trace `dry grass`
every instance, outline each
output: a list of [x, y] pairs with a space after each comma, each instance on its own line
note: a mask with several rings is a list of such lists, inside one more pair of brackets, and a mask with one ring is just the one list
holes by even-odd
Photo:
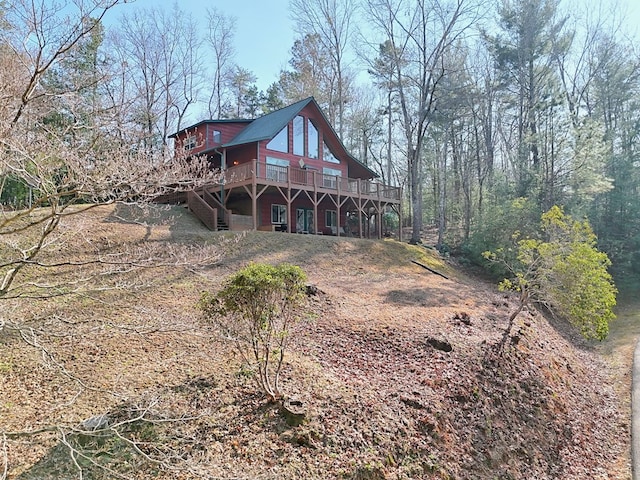
[[[135, 424], [121, 433], [139, 441], [146, 459], [113, 436], [89, 440], [84, 446], [102, 466], [121, 473], [124, 478], [293, 478], [620, 479], [629, 478], [627, 424], [623, 391], [593, 348], [532, 312], [523, 314], [504, 352], [494, 353], [513, 304], [490, 285], [466, 276], [426, 249], [393, 242], [261, 232], [240, 236], [208, 232], [181, 209], [155, 210], [151, 214], [120, 207], [95, 209], [83, 223], [68, 223], [69, 241], [53, 255], [85, 256], [126, 251], [144, 259], [144, 252], [165, 258], [161, 265], [100, 278], [99, 285], [120, 288], [12, 305], [16, 321], [32, 328], [37, 341], [49, 354], [26, 344], [16, 332], [4, 331], [0, 337], [0, 429], [11, 432], [65, 425], [68, 429], [8, 438], [10, 479], [80, 478], [59, 435], [91, 416], [108, 413], [114, 420], [128, 418], [146, 408], [150, 423]], [[250, 261], [299, 264], [322, 293], [310, 298], [309, 317], [298, 329], [285, 369], [284, 390], [306, 402], [310, 420], [300, 427], [288, 427], [275, 405], [266, 403], [239, 362], [201, 320], [194, 306], [202, 290], [216, 289], [225, 277]], [[86, 469], [84, 478], [114, 478], [115, 473], [106, 473], [79, 461]], [[448, 276], [448, 281], [411, 263], [415, 259]], [[440, 351], [429, 344], [431, 338], [450, 344], [451, 352]], [[166, 460], [158, 465], [148, 458]]]

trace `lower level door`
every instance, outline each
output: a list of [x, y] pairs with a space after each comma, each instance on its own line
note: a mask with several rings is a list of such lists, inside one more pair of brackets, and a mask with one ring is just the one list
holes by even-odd
[[296, 232], [301, 233], [314, 233], [314, 212], [310, 209], [298, 208], [296, 211]]

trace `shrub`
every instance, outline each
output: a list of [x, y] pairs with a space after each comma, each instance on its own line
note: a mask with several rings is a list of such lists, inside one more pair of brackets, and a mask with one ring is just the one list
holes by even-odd
[[217, 294], [204, 293], [200, 299], [199, 306], [207, 319], [211, 321], [224, 338], [231, 342], [249, 367], [255, 371], [255, 378], [260, 388], [273, 400], [282, 398], [279, 383], [279, 377], [291, 330], [300, 318], [300, 308], [305, 300], [306, 276], [300, 267], [287, 264], [275, 266], [259, 263], [252, 263], [229, 278]]
[[555, 206], [542, 215], [541, 229], [545, 238], [537, 239], [514, 234], [516, 258], [500, 249], [493, 252], [485, 252], [485, 259], [500, 263], [512, 274], [500, 283], [501, 289], [510, 289], [520, 292], [520, 306], [510, 317], [509, 330], [515, 317], [530, 300], [546, 305], [552, 311], [567, 319], [585, 338], [603, 340], [608, 334], [608, 323], [616, 317], [613, 312], [617, 291], [607, 268], [612, 264], [606, 254], [596, 248], [596, 237], [587, 221], [577, 221], [564, 214], [561, 208]]

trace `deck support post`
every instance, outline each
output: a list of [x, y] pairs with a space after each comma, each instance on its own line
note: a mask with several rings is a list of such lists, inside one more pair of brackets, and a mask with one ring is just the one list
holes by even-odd
[[256, 158], [253, 161], [253, 168], [254, 174], [252, 177], [252, 195], [251, 193], [252, 201], [252, 210], [253, 226], [253, 230], [256, 231], [258, 226], [257, 211], [257, 181], [258, 173], [257, 169], [258, 167]]
[[383, 215], [382, 210], [382, 205], [380, 201], [381, 200], [378, 200], [377, 205], [378, 226], [377, 231], [378, 229], [377, 237], [378, 239], [382, 239], [382, 227], [383, 223], [382, 219]]

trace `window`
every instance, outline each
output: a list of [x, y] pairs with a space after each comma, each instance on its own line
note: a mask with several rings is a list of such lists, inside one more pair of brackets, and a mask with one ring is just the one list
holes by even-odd
[[221, 143], [221, 132], [216, 130], [214, 130], [213, 133], [213, 142], [217, 144]]
[[277, 204], [271, 204], [271, 224], [287, 224], [286, 206]]
[[337, 189], [337, 177], [341, 177], [342, 173], [340, 170], [332, 168], [325, 167], [323, 170], [323, 187], [328, 188]]
[[288, 153], [288, 124], [266, 145], [268, 149], [285, 153]]
[[337, 227], [337, 212], [334, 210], [326, 210], [325, 213], [325, 226], [328, 227]]
[[318, 131], [310, 120], [307, 123], [307, 156], [310, 158], [318, 158], [319, 144], [319, 138]]
[[185, 139], [184, 144], [184, 149], [188, 151], [194, 149], [197, 145], [197, 140], [195, 135], [190, 135]]
[[280, 159], [272, 157], [266, 156], [266, 178], [270, 180], [281, 182], [287, 182], [287, 178], [288, 168], [290, 164], [288, 160]]
[[293, 121], [293, 153], [296, 155], [304, 156], [304, 117], [300, 116], [296, 116]]
[[339, 164], [340, 162], [333, 154], [332, 152], [327, 145], [323, 140], [323, 160], [326, 162], [332, 163]]

